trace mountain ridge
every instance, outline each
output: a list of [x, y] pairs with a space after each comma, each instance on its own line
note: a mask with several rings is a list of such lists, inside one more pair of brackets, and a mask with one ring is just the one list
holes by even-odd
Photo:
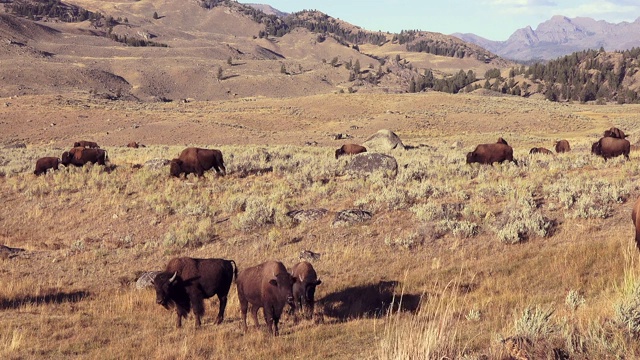
[[506, 59], [521, 62], [545, 61], [558, 58], [582, 50], [603, 48], [607, 51], [621, 51], [640, 46], [640, 17], [632, 22], [610, 23], [604, 20], [598, 20], [588, 17], [579, 17], [571, 18], [560, 15], [555, 15], [550, 19], [539, 24], [535, 30], [530, 25], [516, 30], [506, 41], [493, 41], [471, 33], [455, 33], [451, 35], [484, 48]]

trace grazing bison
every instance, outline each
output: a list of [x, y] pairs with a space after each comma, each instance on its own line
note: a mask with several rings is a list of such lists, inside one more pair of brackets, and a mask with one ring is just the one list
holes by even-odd
[[172, 159], [170, 163], [170, 174], [173, 176], [178, 177], [183, 173], [187, 175], [190, 173], [194, 173], [198, 176], [203, 176], [205, 171], [213, 168], [219, 175], [226, 175], [226, 169], [224, 165], [223, 157], [221, 151], [214, 149], [206, 149], [190, 147], [183, 150], [178, 158]]
[[237, 279], [237, 288], [243, 322], [243, 330], [247, 331], [247, 325], [246, 320], [248, 307], [251, 305], [251, 312], [254, 323], [257, 328], [258, 324], [257, 312], [259, 308], [263, 308], [264, 317], [270, 333], [277, 337], [278, 333], [278, 324], [284, 308], [287, 303], [295, 310], [295, 305], [293, 297], [293, 286], [297, 279], [292, 277], [281, 262], [274, 261], [270, 261], [246, 269], [240, 272]]
[[82, 140], [74, 143], [73, 147], [78, 147], [95, 148], [99, 148], [98, 144], [95, 142], [90, 141], [86, 141]]
[[335, 151], [335, 157], [337, 160], [340, 156], [345, 155], [353, 155], [365, 152], [367, 152], [367, 149], [363, 146], [355, 144], [345, 144]]
[[609, 158], [616, 157], [622, 155], [629, 161], [630, 144], [628, 140], [624, 139], [617, 138], [611, 137], [603, 137], [592, 145], [592, 153], [603, 157], [605, 161]]
[[201, 326], [201, 318], [204, 313], [204, 299], [217, 295], [220, 304], [216, 324], [220, 324], [223, 320], [229, 290], [234, 277], [237, 277], [237, 266], [233, 260], [217, 259], [200, 259], [185, 257], [181, 257], [170, 260], [164, 272], [159, 273], [154, 280], [154, 285], [156, 292], [156, 302], [167, 309], [175, 305], [177, 316], [176, 326], [181, 328], [183, 316], [185, 319], [192, 308], [194, 310], [196, 328]]
[[106, 150], [93, 148], [75, 147], [70, 150], [63, 153], [61, 157], [61, 163], [66, 166], [70, 164], [77, 166], [83, 166], [89, 162], [101, 165], [105, 165], [108, 160], [108, 156]]
[[566, 140], [560, 140], [556, 142], [555, 147], [556, 152], [559, 153], [569, 152], [570, 150], [570, 145], [568, 141]]
[[313, 316], [315, 291], [317, 285], [320, 285], [322, 281], [318, 279], [315, 270], [311, 264], [305, 260], [294, 265], [292, 269], [291, 274], [296, 280], [293, 286], [293, 295], [295, 304], [300, 310], [305, 312], [307, 318], [311, 318]]
[[529, 154], [538, 154], [553, 155], [553, 152], [548, 149], [541, 147], [535, 147], [530, 150]]
[[492, 164], [495, 162], [501, 163], [506, 160], [514, 162], [517, 166], [517, 162], [513, 157], [513, 151], [512, 147], [508, 145], [504, 139], [499, 138], [497, 143], [491, 144], [478, 144], [474, 151], [467, 153], [466, 160], [467, 164], [475, 163], [486, 164]]
[[603, 137], [609, 137], [621, 139], [625, 139], [627, 136], [623, 131], [615, 127], [611, 127], [609, 130], [605, 130], [603, 134]]
[[146, 146], [137, 142], [131, 142], [127, 144], [127, 147], [131, 148], [135, 148], [146, 147]]
[[34, 174], [37, 175], [44, 174], [49, 169], [51, 169], [58, 170], [58, 166], [60, 163], [60, 159], [56, 157], [42, 157], [36, 161], [35, 169]]
[[635, 228], [635, 241], [638, 249], [640, 250], [640, 199], [639, 197], [637, 201], [636, 201], [632, 211], [632, 220], [634, 224]]

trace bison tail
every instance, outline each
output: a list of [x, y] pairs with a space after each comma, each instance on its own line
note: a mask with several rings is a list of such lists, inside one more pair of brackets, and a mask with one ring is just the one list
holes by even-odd
[[238, 275], [238, 270], [237, 265], [234, 260], [229, 260], [229, 261], [232, 265], [233, 269], [233, 273], [232, 282], [236, 282]]

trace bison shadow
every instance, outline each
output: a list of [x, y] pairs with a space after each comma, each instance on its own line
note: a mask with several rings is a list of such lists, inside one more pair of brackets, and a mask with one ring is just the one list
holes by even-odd
[[338, 292], [327, 295], [317, 302], [323, 310], [324, 315], [344, 321], [356, 318], [371, 318], [383, 316], [390, 310], [416, 313], [419, 308], [422, 295], [395, 293], [400, 283], [396, 281], [381, 281], [376, 284], [371, 284], [347, 288]]
[[61, 292], [53, 292], [49, 294], [34, 296], [28, 295], [11, 299], [0, 299], [0, 310], [11, 309], [16, 309], [24, 305], [33, 304], [37, 305], [40, 304], [61, 303], [68, 302], [72, 303], [79, 302], [88, 297], [90, 293], [86, 291], [76, 291], [71, 293]]

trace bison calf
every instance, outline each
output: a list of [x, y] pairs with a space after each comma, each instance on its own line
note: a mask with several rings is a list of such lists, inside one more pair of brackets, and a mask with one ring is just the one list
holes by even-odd
[[296, 281], [287, 271], [285, 267], [281, 262], [270, 261], [246, 269], [240, 272], [237, 279], [237, 288], [241, 311], [244, 331], [247, 330], [246, 316], [250, 304], [251, 306], [251, 312], [254, 323], [257, 328], [258, 324], [257, 311], [263, 307], [264, 318], [270, 332], [275, 336], [279, 335], [278, 324], [284, 308], [287, 303], [295, 310], [295, 304], [293, 298], [293, 286]]
[[191, 147], [183, 150], [178, 158], [170, 160], [170, 174], [173, 176], [178, 177], [183, 173], [186, 175], [193, 173], [200, 177], [204, 175], [204, 171], [208, 170], [212, 168], [219, 174], [224, 176], [226, 173], [226, 169], [224, 165], [223, 157], [221, 151], [214, 149], [206, 149]]
[[367, 149], [363, 146], [355, 144], [345, 144], [335, 151], [335, 157], [337, 160], [340, 156], [345, 155], [353, 155], [365, 152], [367, 152]]
[[46, 173], [47, 170], [50, 169], [58, 170], [58, 166], [60, 163], [60, 159], [56, 157], [45, 157], [38, 159], [36, 162], [34, 174], [36, 175], [40, 175]]
[[220, 324], [223, 320], [229, 290], [234, 277], [237, 277], [237, 268], [234, 260], [216, 259], [198, 259], [186, 257], [172, 259], [168, 264], [165, 271], [157, 275], [154, 280], [154, 285], [156, 292], [156, 302], [168, 309], [175, 305], [177, 316], [176, 326], [181, 328], [183, 316], [185, 319], [192, 308], [194, 310], [196, 328], [201, 326], [201, 318], [204, 314], [204, 299], [217, 295], [220, 304], [216, 323]]
[[291, 272], [292, 275], [296, 280], [293, 286], [293, 292], [294, 302], [301, 312], [304, 312], [307, 318], [311, 318], [313, 315], [315, 300], [314, 301], [316, 286], [323, 282], [317, 278], [316, 271], [310, 263], [305, 261], [303, 261], [294, 265]]

